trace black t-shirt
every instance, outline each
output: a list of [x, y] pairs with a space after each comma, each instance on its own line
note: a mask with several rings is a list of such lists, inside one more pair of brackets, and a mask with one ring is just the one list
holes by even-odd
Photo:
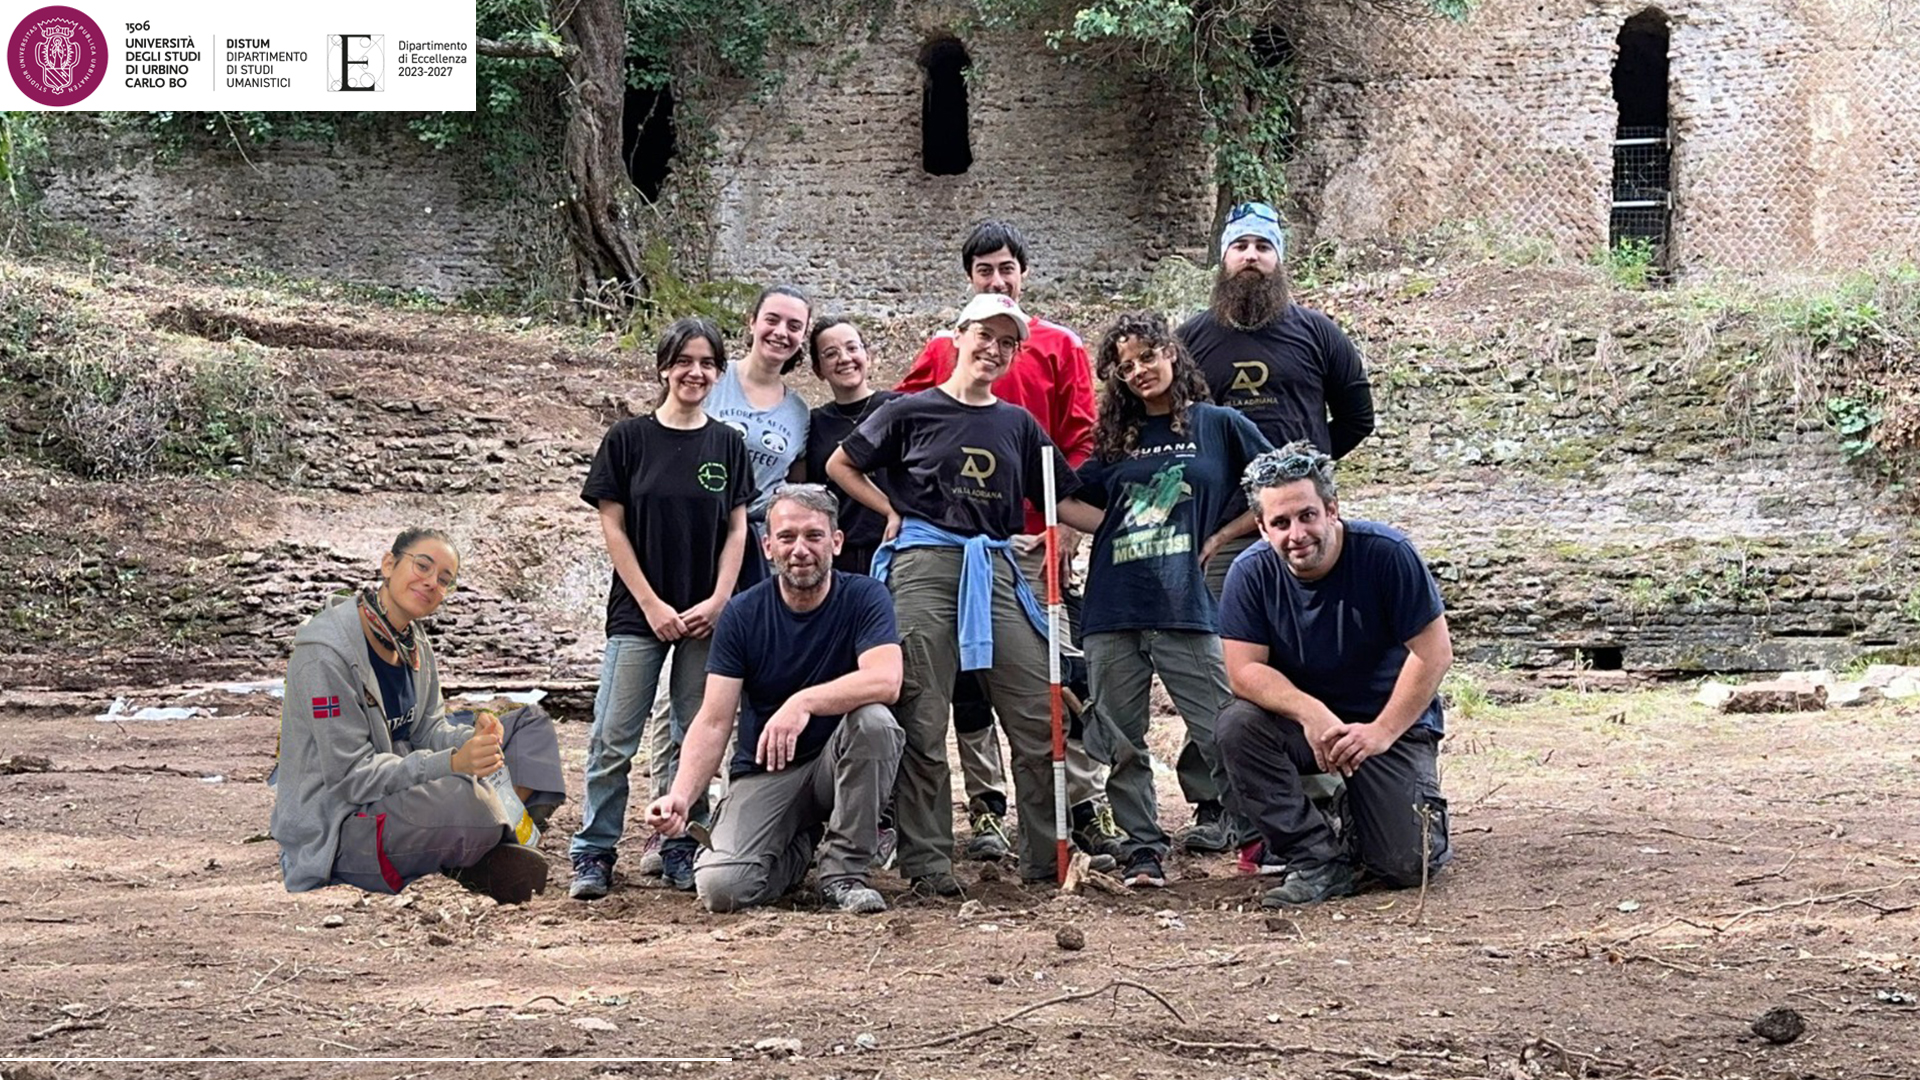
[[1141, 427], [1135, 448], [1125, 457], [1109, 462], [1096, 453], [1080, 468], [1077, 499], [1108, 511], [1094, 539], [1081, 618], [1084, 633], [1152, 629], [1215, 632], [1216, 607], [1198, 557], [1206, 539], [1229, 520], [1227, 509], [1245, 504], [1238, 485], [1248, 461], [1271, 448], [1249, 419], [1231, 409], [1198, 402], [1191, 407], [1184, 435], [1173, 431], [1170, 417], [1149, 417]]
[[1205, 375], [1215, 403], [1236, 409], [1253, 420], [1263, 436], [1276, 447], [1303, 438], [1336, 458], [1342, 457], [1370, 433], [1374, 422], [1371, 391], [1359, 353], [1345, 333], [1326, 314], [1292, 303], [1283, 316], [1254, 331], [1239, 331], [1203, 311], [1175, 331]]
[[[863, 420], [887, 402], [902, 395], [892, 391], [877, 391], [865, 399], [848, 405], [830, 401], [811, 410], [805, 458], [806, 479], [811, 482], [825, 484], [840, 501], [839, 522], [844, 535], [843, 557], [835, 560], [836, 568], [864, 574], [868, 571], [868, 565], [857, 565], [859, 553], [870, 554], [880, 544], [885, 522], [883, 518], [852, 499], [828, 478], [825, 466], [832, 454]], [[885, 476], [876, 479], [885, 491]]]
[[1073, 495], [1079, 484], [1074, 472], [1028, 410], [999, 401], [980, 406], [963, 404], [937, 387], [887, 402], [842, 443], [852, 464], [865, 474], [882, 474], [895, 509], [904, 517], [917, 517], [959, 535], [1005, 540], [1023, 531], [1025, 500], [1044, 510], [1043, 455], [1052, 455], [1057, 499]]
[[[776, 577], [734, 596], [726, 605], [715, 629], [706, 669], [710, 674], [743, 679], [736, 752], [729, 770], [732, 778], [764, 771], [754, 759], [764, 725], [795, 692], [842, 677], [858, 669], [858, 656], [877, 646], [900, 643], [892, 601], [886, 586], [867, 576], [834, 571], [827, 597], [818, 608], [796, 614], [782, 598]], [[800, 736], [793, 761], [797, 765], [816, 758], [843, 715], [814, 715]]]
[[[1440, 594], [1423, 560], [1405, 535], [1383, 524], [1346, 519], [1344, 544], [1335, 566], [1319, 581], [1303, 582], [1294, 577], [1270, 543], [1258, 542], [1238, 556], [1225, 579], [1220, 608], [1220, 636], [1269, 647], [1268, 664], [1347, 723], [1372, 722], [1386, 705], [1409, 653], [1404, 644], [1444, 612]], [[1417, 724], [1442, 733], [1445, 725], [1437, 696], [1420, 716]]]
[[[729, 426], [711, 419], [692, 431], [669, 428], [650, 415], [619, 421], [607, 432], [591, 465], [581, 495], [591, 506], [605, 500], [622, 504], [625, 532], [649, 585], [667, 604], [680, 611], [712, 596], [716, 585], [719, 554], [727, 533], [731, 511], [754, 498], [751, 468], [742, 436]], [[607, 634], [653, 636], [651, 628], [625, 583], [614, 573], [607, 604]]]
[[411, 716], [416, 700], [413, 669], [401, 664], [388, 662], [379, 656], [372, 643], [367, 641], [367, 650], [370, 663], [377, 680], [390, 739], [395, 742], [410, 741]]

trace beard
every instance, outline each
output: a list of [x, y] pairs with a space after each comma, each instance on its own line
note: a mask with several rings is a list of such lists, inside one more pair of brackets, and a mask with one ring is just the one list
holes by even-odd
[[831, 564], [817, 562], [802, 566], [789, 561], [777, 565], [778, 576], [788, 587], [798, 592], [809, 592], [821, 586], [831, 571]]
[[1246, 269], [1231, 276], [1226, 275], [1223, 267], [1214, 284], [1209, 310], [1221, 322], [1240, 330], [1254, 330], [1265, 326], [1284, 314], [1290, 304], [1290, 292], [1284, 271], [1278, 269], [1270, 276], [1263, 275], [1256, 270]]

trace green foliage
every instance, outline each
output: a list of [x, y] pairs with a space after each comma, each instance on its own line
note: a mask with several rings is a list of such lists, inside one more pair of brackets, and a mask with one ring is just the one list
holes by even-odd
[[685, 316], [702, 316], [722, 327], [735, 327], [745, 325], [748, 306], [757, 294], [757, 286], [738, 280], [690, 281], [676, 273], [672, 265], [673, 253], [665, 240], [657, 239], [646, 248], [642, 263], [643, 274], [650, 286], [648, 294], [635, 309], [621, 343], [624, 348], [650, 354], [657, 340], [672, 321]]
[[1656, 266], [1657, 253], [1655, 244], [1650, 239], [1639, 237], [1623, 237], [1603, 253], [1601, 263], [1608, 275], [1616, 284], [1629, 289], [1645, 289], [1649, 283]]
[[7, 210], [16, 213], [29, 201], [33, 193], [28, 177], [31, 170], [47, 159], [46, 120], [48, 114], [37, 112], [0, 112], [0, 181], [4, 182]]
[[1850, 397], [1828, 397], [1825, 403], [1828, 419], [1839, 436], [1842, 455], [1849, 463], [1871, 458], [1876, 452], [1875, 430], [1885, 418], [1877, 401]]

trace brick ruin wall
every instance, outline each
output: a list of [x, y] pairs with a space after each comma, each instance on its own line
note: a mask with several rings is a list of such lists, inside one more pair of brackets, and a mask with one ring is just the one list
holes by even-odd
[[61, 128], [42, 182], [45, 216], [58, 223], [80, 226], [109, 243], [127, 245], [149, 256], [215, 266], [256, 267], [290, 275], [422, 291], [450, 300], [477, 291], [509, 288], [526, 278], [540, 261], [565, 256], [556, 222], [543, 229], [524, 198], [505, 194], [477, 163], [450, 152], [437, 152], [397, 125], [388, 132], [326, 144], [281, 139], [240, 152], [229, 144], [166, 154], [150, 137], [103, 126]]
[[[1618, 114], [1610, 83], [1622, 23], [1649, 5], [1618, 0], [1484, 0], [1465, 23], [1431, 20], [1408, 24], [1341, 0], [1313, 0], [1289, 26], [1303, 83], [1299, 105], [1302, 142], [1291, 173], [1297, 213], [1314, 237], [1347, 240], [1411, 237], [1450, 223], [1481, 221], [1510, 236], [1544, 238], [1577, 257], [1607, 244], [1612, 145]], [[1920, 8], [1874, 0], [1676, 0], [1660, 7], [1670, 18], [1669, 110], [1673, 150], [1673, 261], [1682, 269], [1713, 266], [1747, 271], [1851, 269], [1872, 258], [1920, 259]]]
[[983, 217], [1006, 217], [1029, 235], [1035, 293], [1105, 291], [1136, 282], [1168, 253], [1203, 257], [1212, 218], [1211, 160], [1190, 97], [1062, 58], [1031, 37], [985, 34], [962, 41], [973, 64], [968, 97], [973, 165], [959, 176], [930, 175], [922, 169], [922, 47], [947, 33], [937, 24], [900, 23], [871, 40], [823, 47], [789, 61], [784, 87], [770, 103], [741, 100], [719, 113], [714, 259], [717, 273], [752, 280], [792, 280], [816, 291], [830, 304], [880, 314], [957, 301], [966, 291], [958, 250], [968, 225]]

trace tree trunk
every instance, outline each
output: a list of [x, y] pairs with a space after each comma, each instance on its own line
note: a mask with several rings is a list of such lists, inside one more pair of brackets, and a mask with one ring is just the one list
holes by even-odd
[[571, 189], [563, 208], [567, 235], [574, 255], [577, 291], [585, 303], [619, 311], [646, 295], [639, 228], [641, 201], [621, 158], [627, 33], [623, 0], [552, 0], [553, 17], [568, 55], [566, 62], [568, 117], [563, 151]]

